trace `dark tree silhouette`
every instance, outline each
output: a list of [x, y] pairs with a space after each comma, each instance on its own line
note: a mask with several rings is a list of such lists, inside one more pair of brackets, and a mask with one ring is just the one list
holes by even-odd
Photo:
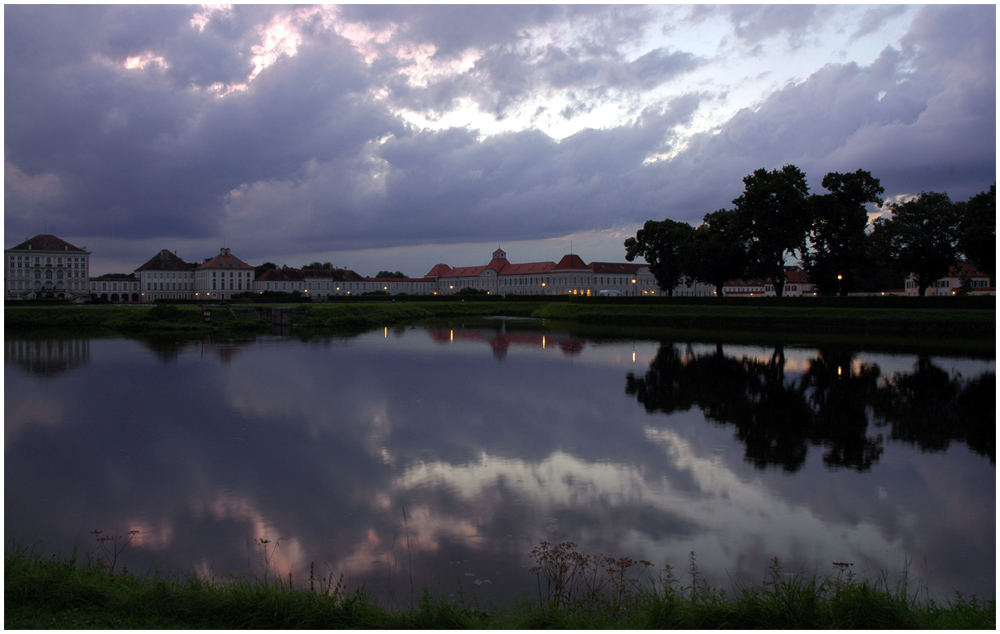
[[802, 380], [812, 414], [810, 436], [813, 441], [821, 443], [826, 449], [822, 460], [827, 466], [852, 468], [857, 471], [867, 471], [883, 454], [883, 440], [881, 434], [868, 436], [869, 418], [868, 409], [877, 391], [880, 372], [876, 365], [862, 365], [856, 373], [853, 368], [855, 354], [849, 351], [824, 350], [811, 362]]
[[902, 269], [914, 275], [920, 297], [924, 296], [928, 287], [941, 277], [947, 274], [950, 266], [956, 263], [958, 254], [959, 228], [959, 211], [946, 194], [937, 192], [923, 192], [915, 199], [899, 204], [889, 205], [892, 212], [891, 218], [880, 217], [875, 224], [875, 230], [888, 252], [889, 256], [899, 264]]
[[733, 201], [740, 220], [741, 227], [748, 244], [748, 254], [751, 271], [772, 281], [777, 296], [782, 296], [785, 282], [785, 254], [803, 253], [805, 246], [805, 239], [811, 220], [808, 199], [808, 187], [804, 173], [793, 165], [787, 165], [778, 170], [768, 171], [761, 168], [743, 179], [745, 187], [744, 193]]
[[858, 170], [854, 173], [844, 174], [830, 171], [823, 179], [822, 185], [832, 193], [811, 196], [812, 222], [808, 235], [810, 246], [803, 259], [803, 265], [822, 294], [838, 293], [844, 295], [857, 284], [856, 280], [864, 270], [866, 230], [868, 222], [866, 204], [875, 204], [880, 207], [883, 202], [881, 195], [884, 191], [877, 178], [873, 178], [868, 171]]
[[969, 381], [948, 374], [922, 357], [912, 373], [897, 373], [884, 380], [876, 364], [855, 364], [855, 353], [849, 350], [822, 350], [797, 381], [786, 376], [784, 350], [778, 346], [768, 360], [728, 357], [719, 344], [713, 353], [694, 355], [691, 349], [664, 343], [643, 376], [628, 373], [625, 391], [651, 412], [672, 413], [698, 407], [708, 421], [735, 427], [735, 437], [745, 445], [745, 459], [759, 469], [777, 466], [787, 471], [796, 471], [804, 464], [810, 444], [824, 447], [823, 462], [830, 469], [869, 470], [885, 452], [882, 428], [889, 427], [889, 439], [912, 444], [926, 451], [945, 450], [952, 441], [963, 441], [973, 450], [995, 461], [995, 374], [988, 373]]
[[671, 296], [675, 288], [683, 276], [686, 253], [693, 229], [686, 223], [666, 219], [661, 221], [648, 220], [635, 236], [625, 239], [626, 259], [631, 262], [637, 257], [642, 257], [649, 264], [650, 270], [661, 289]]
[[718, 297], [723, 297], [723, 287], [726, 281], [742, 276], [746, 268], [746, 249], [740, 233], [738, 213], [733, 210], [719, 210], [705, 215], [703, 223], [696, 228], [691, 237], [691, 244], [685, 266], [686, 273], [699, 280], [714, 287]]
[[983, 192], [972, 197], [966, 202], [959, 204], [960, 226], [959, 249], [979, 270], [995, 278], [996, 270], [996, 238], [995, 234], [996, 216], [996, 196], [994, 183], [987, 192]]

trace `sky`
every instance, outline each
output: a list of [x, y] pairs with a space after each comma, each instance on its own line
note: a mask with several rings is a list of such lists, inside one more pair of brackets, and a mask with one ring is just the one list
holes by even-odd
[[623, 242], [648, 220], [668, 218], [697, 225], [707, 213], [731, 206], [752, 171], [794, 164], [806, 173], [812, 193], [823, 193], [823, 174], [863, 169], [880, 179], [890, 202], [933, 190], [963, 201], [996, 181], [996, 9], [994, 5], [482, 5], [4, 5], [4, 247], [49, 232], [91, 251], [91, 273], [131, 272], [163, 248], [196, 263], [226, 247], [249, 264], [330, 262], [368, 276], [385, 269], [421, 277], [437, 263], [459, 266], [485, 264], [499, 245], [513, 262], [557, 260], [570, 251], [589, 261], [624, 261]]

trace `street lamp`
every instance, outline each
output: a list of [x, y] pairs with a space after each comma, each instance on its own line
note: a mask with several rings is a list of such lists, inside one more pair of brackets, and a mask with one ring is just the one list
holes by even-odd
[[632, 277], [631, 282], [633, 286], [633, 296], [637, 295], [636, 290], [637, 279]]
[[842, 283], [843, 279], [843, 275], [838, 273], [837, 275], [838, 285], [838, 294], [843, 297], [843, 285]]

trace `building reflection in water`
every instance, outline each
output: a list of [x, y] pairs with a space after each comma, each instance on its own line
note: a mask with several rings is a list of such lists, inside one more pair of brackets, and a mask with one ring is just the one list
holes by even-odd
[[52, 376], [86, 364], [90, 362], [90, 340], [81, 338], [77, 339], [52, 339], [22, 340], [6, 338], [5, 343], [5, 364], [14, 364], [31, 373], [44, 376]]
[[587, 342], [579, 337], [558, 333], [546, 333], [535, 331], [509, 331], [502, 324], [499, 329], [482, 328], [478, 329], [461, 329], [427, 328], [428, 332], [433, 341], [444, 344], [457, 341], [488, 344], [492, 350], [494, 358], [503, 360], [512, 346], [518, 346], [546, 350], [554, 344], [567, 356], [578, 355], [584, 348]]

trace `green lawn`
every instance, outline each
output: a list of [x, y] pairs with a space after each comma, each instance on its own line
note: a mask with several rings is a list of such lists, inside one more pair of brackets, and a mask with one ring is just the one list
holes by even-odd
[[[255, 305], [242, 303], [204, 308], [196, 305], [118, 306], [5, 306], [5, 331], [26, 332], [52, 328], [77, 330], [92, 329], [123, 333], [160, 332], [268, 331], [268, 324], [254, 311], [285, 311], [293, 326], [308, 330], [357, 331], [400, 324], [501, 315], [538, 318], [557, 323], [610, 327], [714, 331], [796, 335], [892, 336], [933, 341], [964, 341], [987, 349], [995, 347], [996, 320], [994, 307], [988, 302], [962, 302], [960, 298], [946, 298], [934, 303], [915, 298], [897, 298], [882, 302], [863, 297], [856, 301], [835, 302], [806, 299], [793, 300], [707, 301], [703, 298], [646, 301], [627, 298], [572, 300], [539, 297], [514, 299], [488, 298], [408, 298], [390, 298], [281, 305], [277, 304]], [[211, 321], [203, 321], [202, 310], [211, 312]]]

